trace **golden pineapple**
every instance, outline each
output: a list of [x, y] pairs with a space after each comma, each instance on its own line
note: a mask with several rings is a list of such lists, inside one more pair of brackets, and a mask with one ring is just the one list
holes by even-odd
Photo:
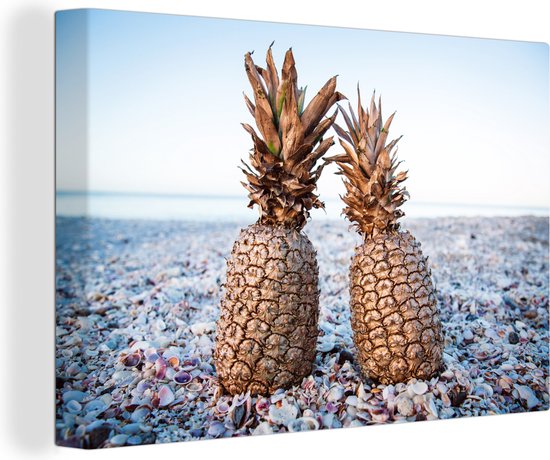
[[220, 384], [230, 393], [235, 394], [247, 391], [264, 394], [299, 383], [312, 369], [318, 332], [318, 270], [315, 250], [306, 235], [301, 232], [312, 208], [322, 208], [323, 204], [314, 193], [323, 165], [315, 165], [334, 142], [332, 137], [323, 140], [323, 135], [332, 125], [336, 117], [324, 118], [329, 108], [344, 96], [335, 91], [336, 77], [331, 78], [304, 110], [305, 89], [298, 89], [294, 58], [291, 49], [286, 53], [280, 79], [275, 67], [270, 47], [267, 53], [267, 69], [256, 67], [249, 52], [245, 56], [245, 69], [254, 92], [255, 105], [245, 96], [247, 107], [255, 119], [260, 135], [249, 125], [242, 124], [252, 138], [254, 146], [250, 154], [250, 166], [241, 167], [248, 181], [242, 183], [249, 193], [249, 207], [258, 206], [260, 216], [256, 223], [241, 231], [227, 263], [227, 277], [221, 302], [214, 358]]
[[358, 89], [358, 117], [349, 105], [349, 114], [341, 109], [348, 131], [333, 124], [345, 152], [325, 160], [337, 162], [339, 169], [338, 174], [343, 175], [346, 192], [342, 198], [345, 204], [344, 213], [363, 237], [363, 243], [356, 248], [350, 269], [350, 286], [351, 320], [354, 342], [358, 352], [358, 361], [365, 376], [385, 384], [401, 382], [411, 378], [428, 379], [438, 371], [442, 364], [443, 337], [430, 271], [418, 241], [407, 231], [402, 231], [397, 220], [405, 214], [399, 208], [408, 197], [408, 192], [400, 185], [407, 177], [407, 172], [397, 172], [398, 164], [395, 152], [391, 153], [399, 138], [385, 144], [394, 113], [383, 124], [380, 99], [377, 107], [373, 93], [369, 109], [365, 111], [362, 106]]

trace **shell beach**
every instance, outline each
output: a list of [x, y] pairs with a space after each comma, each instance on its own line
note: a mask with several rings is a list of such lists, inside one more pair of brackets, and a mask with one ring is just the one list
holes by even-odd
[[445, 339], [443, 372], [429, 380], [415, 380], [395, 385], [379, 385], [360, 375], [350, 327], [348, 266], [359, 237], [342, 221], [311, 221], [305, 230], [317, 252], [320, 294], [319, 335], [313, 372], [298, 385], [268, 396], [224, 395], [218, 383], [212, 357], [227, 257], [243, 223], [203, 223], [58, 217], [57, 224], [56, 293], [56, 432], [59, 445], [92, 448], [254, 435], [546, 410], [549, 406], [548, 383], [548, 306], [549, 290], [548, 243], [549, 225], [547, 217], [490, 217], [405, 219], [403, 225], [418, 237], [432, 270]]

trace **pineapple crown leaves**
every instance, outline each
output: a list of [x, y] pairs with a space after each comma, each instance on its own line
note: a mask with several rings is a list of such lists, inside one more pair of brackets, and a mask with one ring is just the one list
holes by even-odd
[[253, 90], [253, 101], [244, 95], [246, 106], [254, 118], [258, 132], [247, 123], [241, 124], [251, 137], [254, 145], [249, 157], [250, 166], [244, 162], [241, 168], [248, 181], [242, 183], [249, 193], [250, 202], [248, 206], [252, 208], [255, 204], [259, 206], [261, 223], [291, 227], [300, 229], [305, 225], [311, 208], [323, 208], [323, 204], [314, 192], [324, 164], [316, 165], [320, 159], [334, 143], [333, 137], [322, 139], [337, 117], [337, 109], [331, 117], [324, 118], [333, 105], [345, 97], [336, 90], [336, 76], [329, 79], [306, 107], [305, 100], [306, 88], [298, 88], [294, 57], [291, 48], [286, 52], [281, 73], [277, 72], [270, 46], [267, 52], [265, 69], [255, 65], [250, 52], [245, 54], [245, 70]]
[[334, 162], [340, 167], [337, 174], [344, 175], [345, 195], [341, 197], [346, 205], [343, 212], [365, 239], [382, 232], [397, 231], [399, 227], [397, 220], [405, 214], [399, 208], [410, 195], [401, 184], [407, 177], [407, 171], [397, 171], [400, 164], [397, 160], [397, 148], [393, 149], [402, 136], [386, 144], [390, 126], [394, 118], [395, 112], [383, 123], [382, 114], [381, 97], [377, 106], [373, 92], [369, 108], [365, 110], [361, 103], [360, 90], [357, 86], [358, 98], [357, 116], [349, 103], [349, 112], [338, 106], [346, 125], [347, 131], [335, 123], [333, 125], [344, 153], [324, 159], [325, 163]]

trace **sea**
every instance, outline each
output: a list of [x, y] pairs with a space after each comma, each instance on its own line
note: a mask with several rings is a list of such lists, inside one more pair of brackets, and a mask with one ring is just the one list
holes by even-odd
[[[251, 209], [247, 207], [248, 199], [244, 196], [204, 196], [86, 192], [71, 192], [61, 191], [56, 193], [56, 216], [75, 216], [95, 218], [123, 219], [170, 220], [180, 220], [202, 222], [220, 221], [237, 222], [253, 222], [258, 216], [257, 208]], [[549, 208], [485, 205], [432, 203], [408, 201], [402, 206], [407, 217], [416, 218], [434, 218], [446, 216], [461, 217], [482, 216], [486, 217], [503, 216], [549, 216]], [[330, 219], [341, 219], [343, 203], [339, 198], [329, 198], [324, 200], [325, 210], [312, 209], [311, 218], [319, 220]]]

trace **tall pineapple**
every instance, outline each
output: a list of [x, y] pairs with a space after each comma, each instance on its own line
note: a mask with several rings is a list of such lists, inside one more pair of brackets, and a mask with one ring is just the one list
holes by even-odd
[[338, 163], [339, 173], [344, 176], [346, 192], [342, 198], [346, 206], [343, 212], [363, 238], [363, 243], [356, 248], [350, 269], [350, 293], [352, 330], [360, 367], [366, 376], [384, 384], [401, 382], [413, 377], [426, 379], [437, 373], [442, 363], [442, 333], [430, 271], [418, 241], [407, 231], [402, 231], [397, 220], [404, 215], [400, 207], [408, 197], [408, 193], [401, 184], [407, 177], [407, 172], [397, 170], [399, 163], [392, 150], [400, 138], [385, 144], [394, 113], [383, 124], [380, 99], [377, 107], [373, 93], [369, 109], [363, 110], [358, 89], [358, 117], [349, 105], [349, 114], [340, 108], [349, 131], [333, 124], [345, 153], [326, 159]]
[[301, 232], [312, 208], [322, 208], [323, 204], [314, 193], [323, 165], [315, 165], [334, 142], [332, 137], [323, 139], [324, 133], [332, 126], [337, 114], [324, 118], [329, 108], [344, 96], [336, 91], [336, 76], [330, 79], [304, 109], [305, 90], [297, 87], [297, 75], [292, 49], [286, 52], [280, 79], [269, 47], [266, 69], [255, 66], [250, 53], [245, 54], [245, 69], [254, 92], [254, 104], [245, 96], [246, 105], [254, 118], [260, 135], [250, 125], [242, 124], [253, 140], [249, 164], [242, 169], [248, 181], [242, 183], [249, 193], [249, 207], [258, 206], [260, 216], [256, 223], [241, 231], [227, 263], [227, 278], [221, 303], [214, 356], [219, 382], [230, 393], [235, 394], [247, 391], [264, 394], [298, 383], [312, 371], [318, 332], [318, 270], [315, 250], [306, 235]]

